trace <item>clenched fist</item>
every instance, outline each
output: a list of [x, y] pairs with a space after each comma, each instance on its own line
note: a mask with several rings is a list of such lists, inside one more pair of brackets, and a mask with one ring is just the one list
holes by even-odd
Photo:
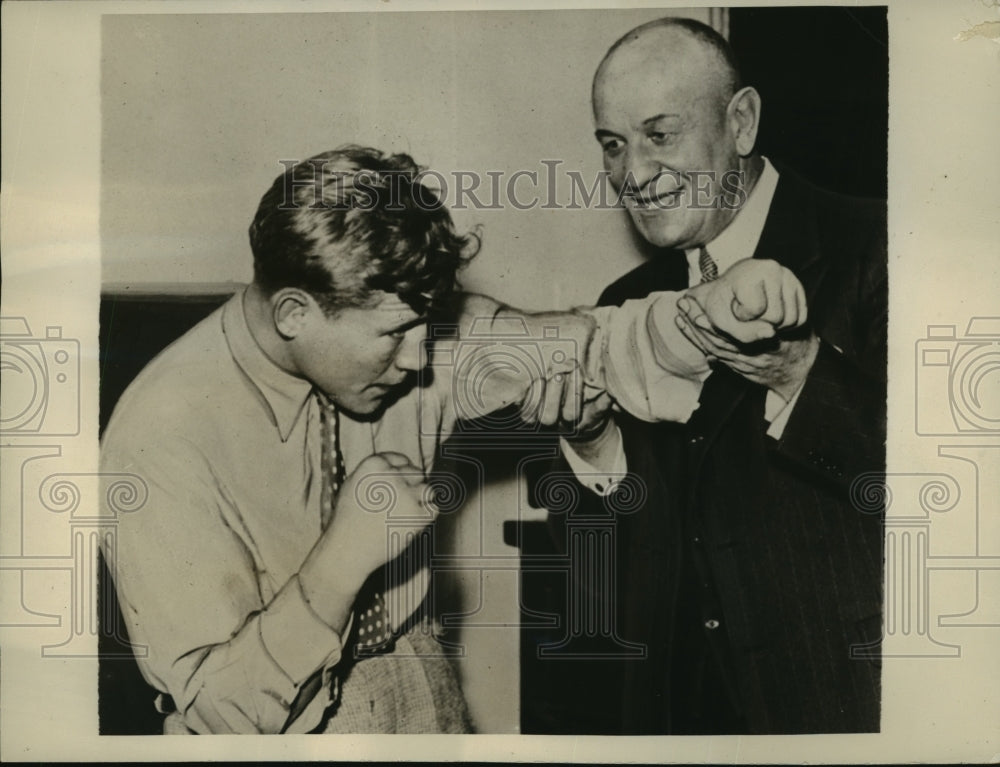
[[797, 327], [804, 324], [807, 318], [807, 306], [804, 288], [793, 272], [774, 261], [759, 259], [746, 259], [736, 263], [717, 279], [690, 288], [677, 306], [700, 328], [722, 334], [739, 343], [747, 344], [771, 338], [780, 330]]
[[677, 324], [686, 337], [710, 359], [720, 362], [751, 382], [767, 387], [789, 402], [804, 383], [818, 354], [819, 338], [806, 326], [807, 308], [804, 288], [792, 272], [775, 261], [748, 259], [734, 265], [715, 281], [693, 287], [678, 302]]
[[308, 556], [299, 573], [305, 595], [313, 609], [332, 626], [339, 629], [345, 622], [355, 595], [369, 574], [392, 557], [386, 521], [405, 519], [410, 528], [429, 525], [439, 513], [432, 500], [422, 471], [400, 453], [385, 452], [369, 456], [348, 476], [337, 495], [332, 520]]

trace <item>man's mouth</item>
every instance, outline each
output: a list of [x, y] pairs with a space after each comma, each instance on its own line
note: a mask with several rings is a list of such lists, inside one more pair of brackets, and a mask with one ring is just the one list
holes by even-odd
[[674, 190], [657, 194], [652, 196], [642, 195], [634, 195], [626, 196], [626, 206], [631, 210], [643, 212], [675, 209], [680, 207], [681, 198], [685, 190], [684, 186]]
[[680, 173], [671, 171], [663, 171], [650, 180], [639, 189], [626, 196], [627, 205], [630, 209], [644, 212], [675, 209], [681, 205], [681, 198], [687, 188]]
[[383, 381], [370, 384], [367, 388], [382, 394], [400, 389], [408, 380], [409, 376], [404, 375], [401, 378], [394, 382], [389, 382]]

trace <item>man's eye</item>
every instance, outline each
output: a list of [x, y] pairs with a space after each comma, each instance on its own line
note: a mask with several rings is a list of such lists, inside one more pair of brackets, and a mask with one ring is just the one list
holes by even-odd
[[618, 139], [606, 139], [601, 142], [602, 149], [605, 153], [614, 154], [618, 152], [623, 148], [624, 142]]
[[675, 134], [659, 131], [655, 131], [648, 134], [649, 139], [655, 144], [662, 145], [670, 142], [673, 138]]

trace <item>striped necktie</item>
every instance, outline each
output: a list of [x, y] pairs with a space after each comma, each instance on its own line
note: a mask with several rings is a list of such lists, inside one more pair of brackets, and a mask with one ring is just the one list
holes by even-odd
[[698, 262], [701, 275], [701, 283], [710, 282], [718, 278], [719, 274], [717, 265], [705, 247], [700, 245]]

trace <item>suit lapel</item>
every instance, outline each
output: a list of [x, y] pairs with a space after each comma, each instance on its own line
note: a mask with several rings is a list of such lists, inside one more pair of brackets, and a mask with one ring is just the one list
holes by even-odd
[[817, 291], [827, 264], [823, 259], [817, 225], [816, 205], [814, 189], [786, 168], [781, 168], [779, 180], [759, 243], [754, 253], [754, 258], [774, 260], [791, 270], [803, 282], [810, 305]]
[[688, 286], [688, 266], [685, 253], [681, 250], [670, 250], [664, 252], [657, 260], [658, 273], [656, 277], [656, 284], [651, 286], [651, 290], [662, 289], [684, 291]]
[[[786, 169], [782, 169], [762, 233], [753, 257], [773, 260], [790, 269], [802, 281], [811, 307], [825, 270], [825, 265], [821, 255], [816, 227], [815, 204], [811, 187]], [[718, 366], [706, 382], [701, 396], [699, 409], [691, 425], [699, 431], [701, 449], [694, 454], [697, 469], [701, 457], [716, 438], [724, 425], [749, 394], [756, 389], [754, 385], [722, 366]]]

